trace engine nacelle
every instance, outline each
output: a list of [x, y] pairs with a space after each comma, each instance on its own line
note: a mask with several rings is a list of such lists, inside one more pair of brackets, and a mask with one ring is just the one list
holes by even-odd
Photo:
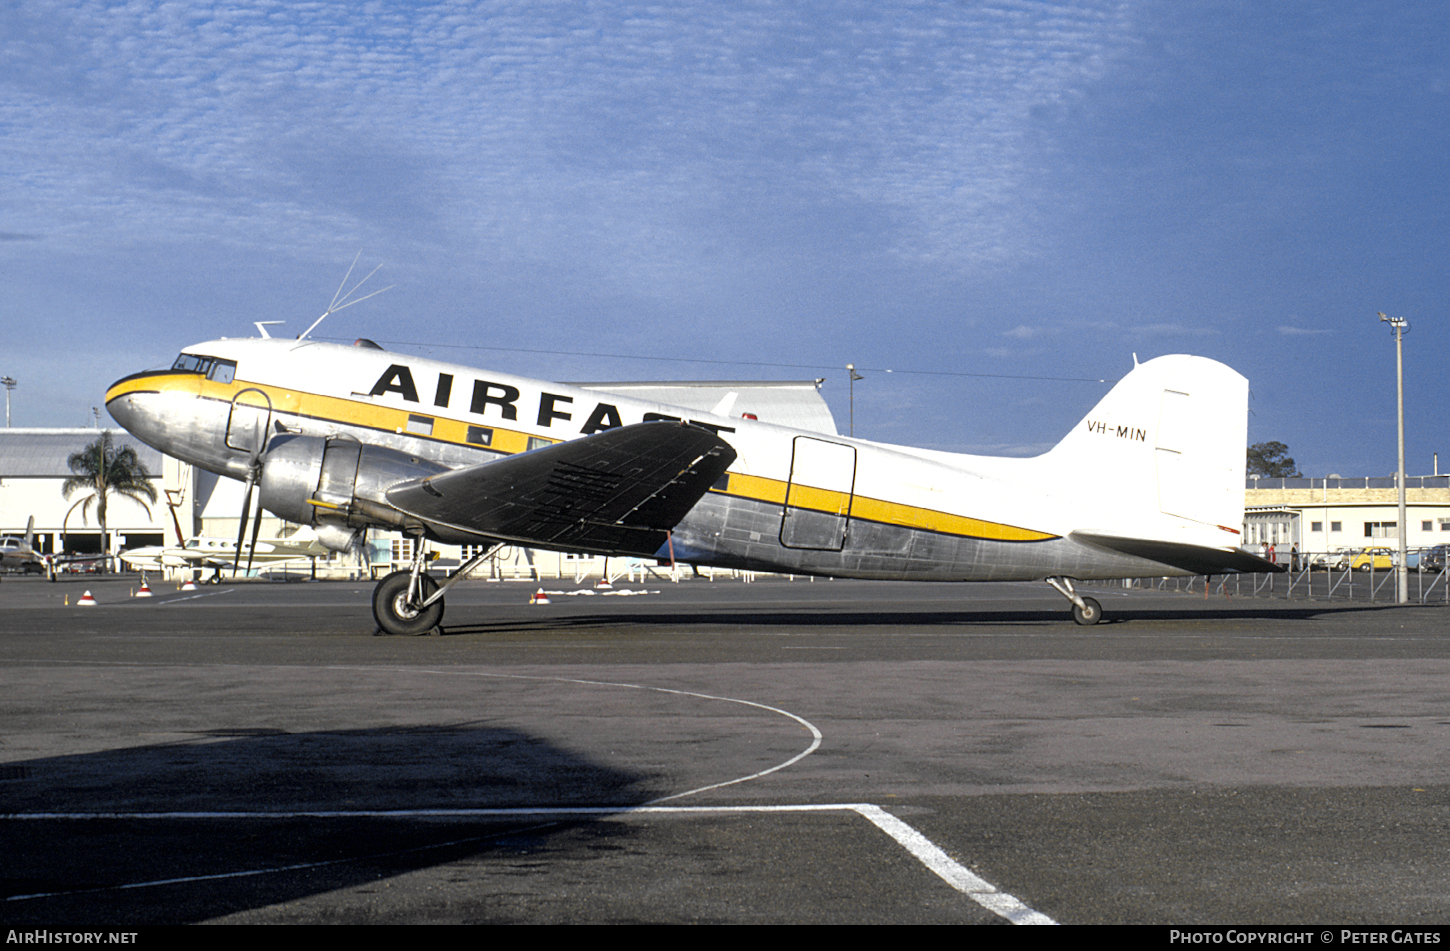
[[287, 520], [319, 529], [319, 541], [333, 550], [345, 550], [358, 529], [373, 526], [418, 531], [425, 525], [388, 504], [385, 491], [396, 484], [448, 471], [447, 467], [398, 450], [361, 443], [349, 437], [296, 436], [275, 437], [263, 458], [259, 490], [260, 506]]

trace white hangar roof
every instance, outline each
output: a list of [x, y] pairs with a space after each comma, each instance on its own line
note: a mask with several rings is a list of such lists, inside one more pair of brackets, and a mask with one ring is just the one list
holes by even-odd
[[[100, 438], [102, 430], [87, 428], [2, 428], [0, 432], [0, 478], [67, 478], [73, 474], [67, 464], [68, 457]], [[158, 477], [162, 475], [163, 456], [160, 452], [140, 442], [123, 430], [110, 430], [114, 446], [131, 446], [149, 474]]]
[[724, 416], [740, 417], [748, 413], [764, 422], [837, 436], [838, 431], [830, 410], [819, 392], [820, 380], [801, 381], [653, 381], [631, 382], [586, 382], [569, 384], [582, 388]]

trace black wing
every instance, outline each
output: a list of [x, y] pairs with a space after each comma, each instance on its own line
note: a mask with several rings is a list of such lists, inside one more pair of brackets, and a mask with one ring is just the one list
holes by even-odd
[[494, 461], [399, 484], [386, 492], [388, 501], [400, 510], [425, 521], [501, 539], [543, 547], [611, 554], [653, 555], [666, 542], [666, 533], [687, 514], [737, 457], [731, 446], [710, 430], [672, 422], [647, 422], [607, 431]]

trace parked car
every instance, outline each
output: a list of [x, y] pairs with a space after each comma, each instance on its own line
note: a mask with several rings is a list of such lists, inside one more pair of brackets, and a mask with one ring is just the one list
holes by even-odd
[[1450, 545], [1439, 545], [1426, 550], [1420, 559], [1420, 570], [1425, 571], [1443, 571], [1450, 567], [1446, 562], [1450, 562]]
[[1354, 555], [1350, 562], [1351, 569], [1366, 572], [1373, 570], [1389, 570], [1395, 566], [1396, 554], [1389, 548], [1367, 548]]
[[1313, 555], [1310, 564], [1311, 570], [1344, 570], [1348, 568], [1350, 560], [1357, 550], [1351, 548], [1342, 547], [1333, 552], [1324, 552]]

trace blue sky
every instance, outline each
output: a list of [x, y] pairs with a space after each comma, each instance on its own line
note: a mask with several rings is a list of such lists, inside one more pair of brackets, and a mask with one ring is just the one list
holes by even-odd
[[325, 307], [355, 254], [392, 291], [328, 318], [315, 335], [392, 341], [391, 348], [558, 380], [828, 378], [824, 392], [845, 430], [848, 362], [868, 369], [855, 391], [858, 436], [967, 452], [1025, 454], [1049, 448], [1095, 401], [1138, 358], [1185, 351], [1221, 359], [1251, 379], [1250, 441], [1282, 440], [1307, 474], [1384, 475], [1395, 467], [1393, 339], [1374, 313], [1406, 317], [1408, 469], [1450, 471], [1447, 166], [1450, 149], [1450, 8], [1435, 2], [1260, 3], [1219, 0], [766, 3], [478, 2], [25, 2], [0, 6], [0, 323], [0, 373], [16, 377], [15, 425], [85, 425], [111, 379], [168, 362], [188, 342], [254, 333], [252, 320], [287, 320], [278, 334], [301, 332]]

